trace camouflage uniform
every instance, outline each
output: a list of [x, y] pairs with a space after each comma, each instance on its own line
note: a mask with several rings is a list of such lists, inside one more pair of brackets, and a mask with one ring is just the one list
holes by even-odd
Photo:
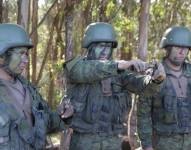
[[33, 126], [31, 127], [28, 122], [26, 118], [27, 117], [21, 117], [21, 116], [15, 108], [11, 102], [9, 95], [10, 93], [4, 89], [4, 85], [0, 79], [0, 136], [0, 149], [3, 150], [31, 150], [44, 149], [45, 143], [46, 134], [53, 131], [64, 129], [64, 125], [59, 116], [56, 112], [52, 112], [45, 101], [43, 100], [41, 96], [33, 86], [27, 81], [23, 78], [22, 77], [18, 77], [18, 79], [22, 84], [25, 89], [25, 90], [29, 90], [30, 95], [32, 102], [32, 108]]
[[[137, 125], [139, 137], [140, 138], [143, 149], [150, 148], [152, 147], [156, 150], [171, 150], [169, 149], [178, 150], [191, 150], [191, 86], [191, 64], [187, 63], [182, 59], [179, 64], [173, 65], [180, 68], [180, 70], [175, 70], [172, 66], [168, 65], [174, 63], [178, 60], [176, 56], [186, 57], [187, 53], [184, 52], [185, 56], [183, 55], [183, 51], [188, 51], [191, 46], [191, 32], [188, 28], [184, 27], [173, 27], [168, 29], [167, 29], [161, 41], [160, 47], [165, 49], [167, 51], [167, 55], [164, 60], [163, 65], [165, 69], [166, 75], [166, 80], [161, 84], [160, 91], [149, 97], [143, 96], [139, 99], [137, 107]], [[172, 54], [175, 57], [172, 60]], [[181, 50], [177, 52], [177, 49]], [[175, 49], [176, 51], [171, 51]], [[171, 62], [169, 61], [171, 58]]]
[[23, 68], [27, 66], [28, 58], [28, 50], [33, 46], [26, 32], [21, 26], [13, 24], [0, 24], [0, 84], [0, 150], [41, 150], [45, 148], [45, 141], [47, 133], [64, 129], [64, 124], [57, 113], [51, 111], [47, 104], [43, 99], [34, 86], [31, 85], [31, 83], [24, 79], [21, 75]]
[[[145, 90], [145, 94], [157, 89], [158, 85], [150, 82], [149, 76], [140, 75], [136, 75], [128, 71], [119, 71], [117, 67], [117, 63], [111, 61], [107, 61], [103, 62], [98, 60], [88, 60], [85, 58], [78, 57], [65, 63], [65, 71], [69, 82], [68, 87], [67, 93], [74, 107], [74, 114], [72, 118], [70, 126], [74, 129], [71, 144], [71, 150], [117, 150], [121, 149], [122, 135], [127, 133], [127, 123], [128, 113], [131, 106], [131, 91], [139, 94]], [[104, 86], [103, 82], [109, 80], [111, 87], [111, 95], [104, 91]]]
[[145, 98], [142, 97], [138, 102], [137, 110], [138, 124], [138, 131], [139, 135], [143, 148], [145, 148], [153, 145], [156, 150], [167, 150], [171, 149], [176, 150], [189, 150], [191, 146], [191, 104], [190, 100], [191, 90], [191, 79], [190, 81], [191, 73], [191, 65], [185, 62], [183, 69], [183, 76], [187, 78], [187, 92], [186, 97], [178, 97], [176, 93], [171, 79], [170, 78], [172, 75], [166, 65], [164, 64], [167, 76], [166, 80], [163, 83], [161, 87], [160, 92], [156, 93], [154, 96]]

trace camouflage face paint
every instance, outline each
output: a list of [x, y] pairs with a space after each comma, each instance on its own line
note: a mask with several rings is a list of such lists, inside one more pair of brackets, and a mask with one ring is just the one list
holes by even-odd
[[24, 47], [21, 47], [17, 48], [13, 48], [10, 52], [9, 50], [10, 55], [10, 59], [8, 65], [9, 70], [15, 74], [21, 74], [26, 67], [28, 62], [28, 48]]
[[95, 43], [90, 51], [92, 52], [90, 52], [93, 59], [98, 60], [107, 60], [111, 57], [112, 51], [112, 43], [97, 43], [96, 45]]

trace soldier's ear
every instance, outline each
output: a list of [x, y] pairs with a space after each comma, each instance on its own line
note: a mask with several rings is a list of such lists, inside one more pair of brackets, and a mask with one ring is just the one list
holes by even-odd
[[165, 49], [164, 49], [166, 53], [166, 56], [164, 57], [169, 57], [170, 54], [172, 50], [172, 47], [168, 46], [170, 47], [165, 47]]

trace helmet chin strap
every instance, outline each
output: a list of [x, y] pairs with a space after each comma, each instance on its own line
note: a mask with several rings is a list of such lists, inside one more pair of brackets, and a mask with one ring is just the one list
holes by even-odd
[[3, 69], [11, 76], [15, 78], [16, 77], [20, 74], [18, 74], [14, 73], [11, 69], [10, 71], [10, 68], [7, 66], [6, 65]]
[[87, 50], [88, 50], [87, 59], [90, 60], [94, 60], [95, 58], [94, 54], [93, 53], [93, 48], [95, 47], [95, 43], [94, 43], [90, 45]]
[[14, 72], [9, 68], [10, 57], [11, 56], [6, 54], [2, 57], [5, 57], [3, 59], [5, 60], [4, 64], [0, 64], [0, 68], [1, 68], [11, 76], [15, 78], [16, 77], [19, 75], [20, 74], [18, 74]]

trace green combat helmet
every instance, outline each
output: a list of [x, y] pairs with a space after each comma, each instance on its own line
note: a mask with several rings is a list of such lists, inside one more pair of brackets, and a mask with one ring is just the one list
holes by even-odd
[[0, 55], [1, 55], [9, 49], [11, 48], [20, 47], [25, 47], [32, 48], [33, 46], [33, 45], [28, 35], [22, 27], [18, 25], [14, 24], [9, 24], [3, 23], [5, 24], [0, 24]]
[[180, 26], [176, 26], [174, 27], [168, 28], [164, 34], [160, 43], [160, 48], [164, 48], [168, 46], [176, 46], [189, 47], [190, 49], [191, 45], [191, 32], [188, 28]]
[[118, 47], [117, 46], [116, 34], [111, 24], [106, 23], [102, 22], [98, 22], [94, 23], [91, 23], [86, 29], [85, 34], [83, 40], [82, 47], [84, 48], [88, 48], [92, 43], [101, 42], [111, 42], [113, 43], [112, 47], [114, 48]]

